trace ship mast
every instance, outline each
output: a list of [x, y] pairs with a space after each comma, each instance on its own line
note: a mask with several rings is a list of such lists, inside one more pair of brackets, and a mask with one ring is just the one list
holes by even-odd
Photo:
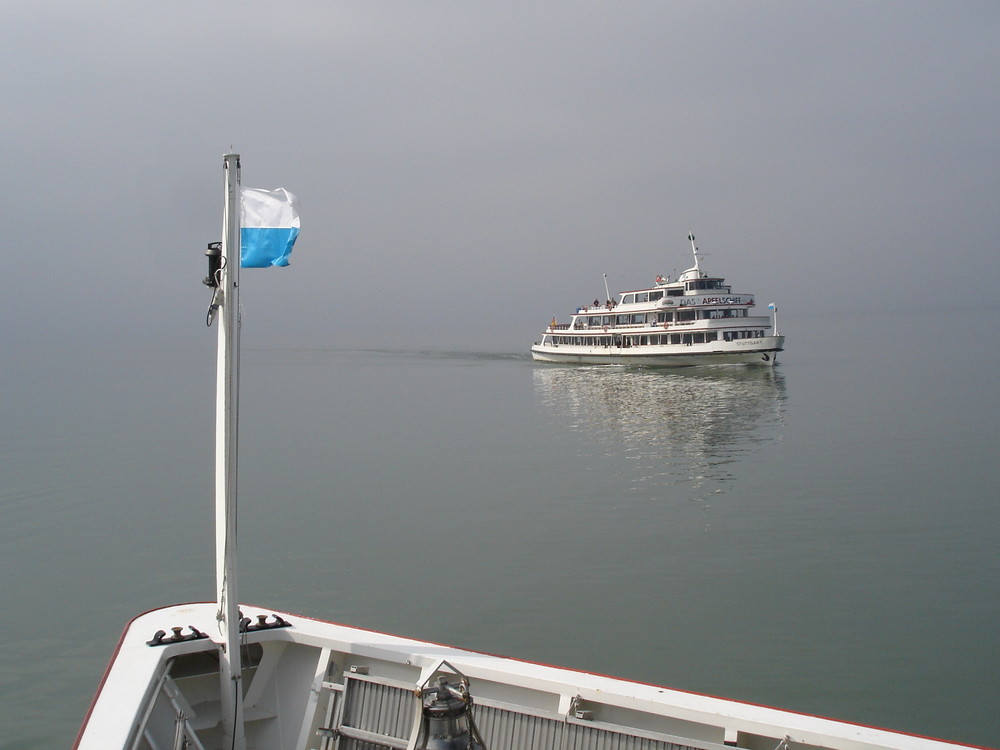
[[224, 747], [245, 750], [241, 654], [239, 649], [240, 621], [236, 571], [237, 533], [237, 506], [239, 351], [240, 332], [239, 305], [240, 233], [240, 162], [238, 154], [226, 154], [224, 158], [225, 180], [225, 205], [221, 264], [216, 273], [217, 286], [213, 306], [220, 316], [217, 363], [215, 515], [216, 525], [216, 573], [218, 597], [217, 621], [223, 642], [220, 656], [220, 692]]
[[691, 244], [692, 250], [694, 257], [694, 265], [693, 270], [700, 271], [699, 259], [697, 246], [695, 244], [695, 237], [690, 229], [688, 237]]

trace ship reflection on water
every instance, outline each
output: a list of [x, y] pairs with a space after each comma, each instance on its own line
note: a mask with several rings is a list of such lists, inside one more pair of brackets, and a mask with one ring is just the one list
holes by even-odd
[[582, 456], [626, 458], [629, 467], [628, 480], [633, 489], [656, 493], [659, 486], [685, 485], [697, 496], [725, 491], [723, 483], [734, 479], [734, 464], [763, 444], [781, 440], [784, 424], [785, 391], [784, 376], [774, 368], [729, 368], [639, 369], [614, 366], [573, 367], [539, 366], [533, 371], [535, 393], [554, 424], [578, 436]]

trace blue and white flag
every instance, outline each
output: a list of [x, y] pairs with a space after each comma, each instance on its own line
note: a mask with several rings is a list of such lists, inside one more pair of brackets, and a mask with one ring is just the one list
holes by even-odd
[[300, 226], [296, 196], [283, 188], [272, 190], [241, 188], [242, 205], [241, 216], [241, 268], [261, 268], [290, 265], [288, 259], [298, 235]]

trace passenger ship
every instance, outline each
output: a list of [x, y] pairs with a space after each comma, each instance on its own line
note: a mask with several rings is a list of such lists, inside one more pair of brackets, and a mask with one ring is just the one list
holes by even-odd
[[673, 366], [728, 364], [775, 365], [778, 352], [783, 350], [784, 337], [777, 332], [775, 305], [769, 305], [775, 317], [749, 314], [755, 305], [754, 295], [747, 293], [734, 293], [722, 277], [710, 276], [701, 270], [698, 250], [693, 233], [689, 235], [695, 264], [672, 282], [669, 277], [657, 276], [653, 287], [621, 293], [617, 302], [610, 299], [603, 305], [596, 299], [593, 305], [579, 308], [568, 323], [558, 323], [554, 317], [541, 338], [531, 349], [533, 359], [547, 362]]

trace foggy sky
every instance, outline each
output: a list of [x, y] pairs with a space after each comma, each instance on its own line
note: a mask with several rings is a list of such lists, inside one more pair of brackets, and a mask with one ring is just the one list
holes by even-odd
[[241, 153], [244, 186], [289, 189], [300, 197], [303, 229], [289, 268], [242, 273], [245, 345], [404, 346], [525, 352], [550, 318], [603, 295], [604, 272], [613, 294], [689, 266], [688, 228], [697, 235], [705, 269], [779, 307], [792, 357], [795, 331], [808, 316], [965, 306], [996, 317], [1000, 223], [1000, 4], [993, 2], [448, 2], [97, 2], [7, 0], [1, 26], [5, 259], [1, 283], [5, 342], [122, 342], [153, 346], [205, 340], [204, 246], [221, 235], [224, 152]]

